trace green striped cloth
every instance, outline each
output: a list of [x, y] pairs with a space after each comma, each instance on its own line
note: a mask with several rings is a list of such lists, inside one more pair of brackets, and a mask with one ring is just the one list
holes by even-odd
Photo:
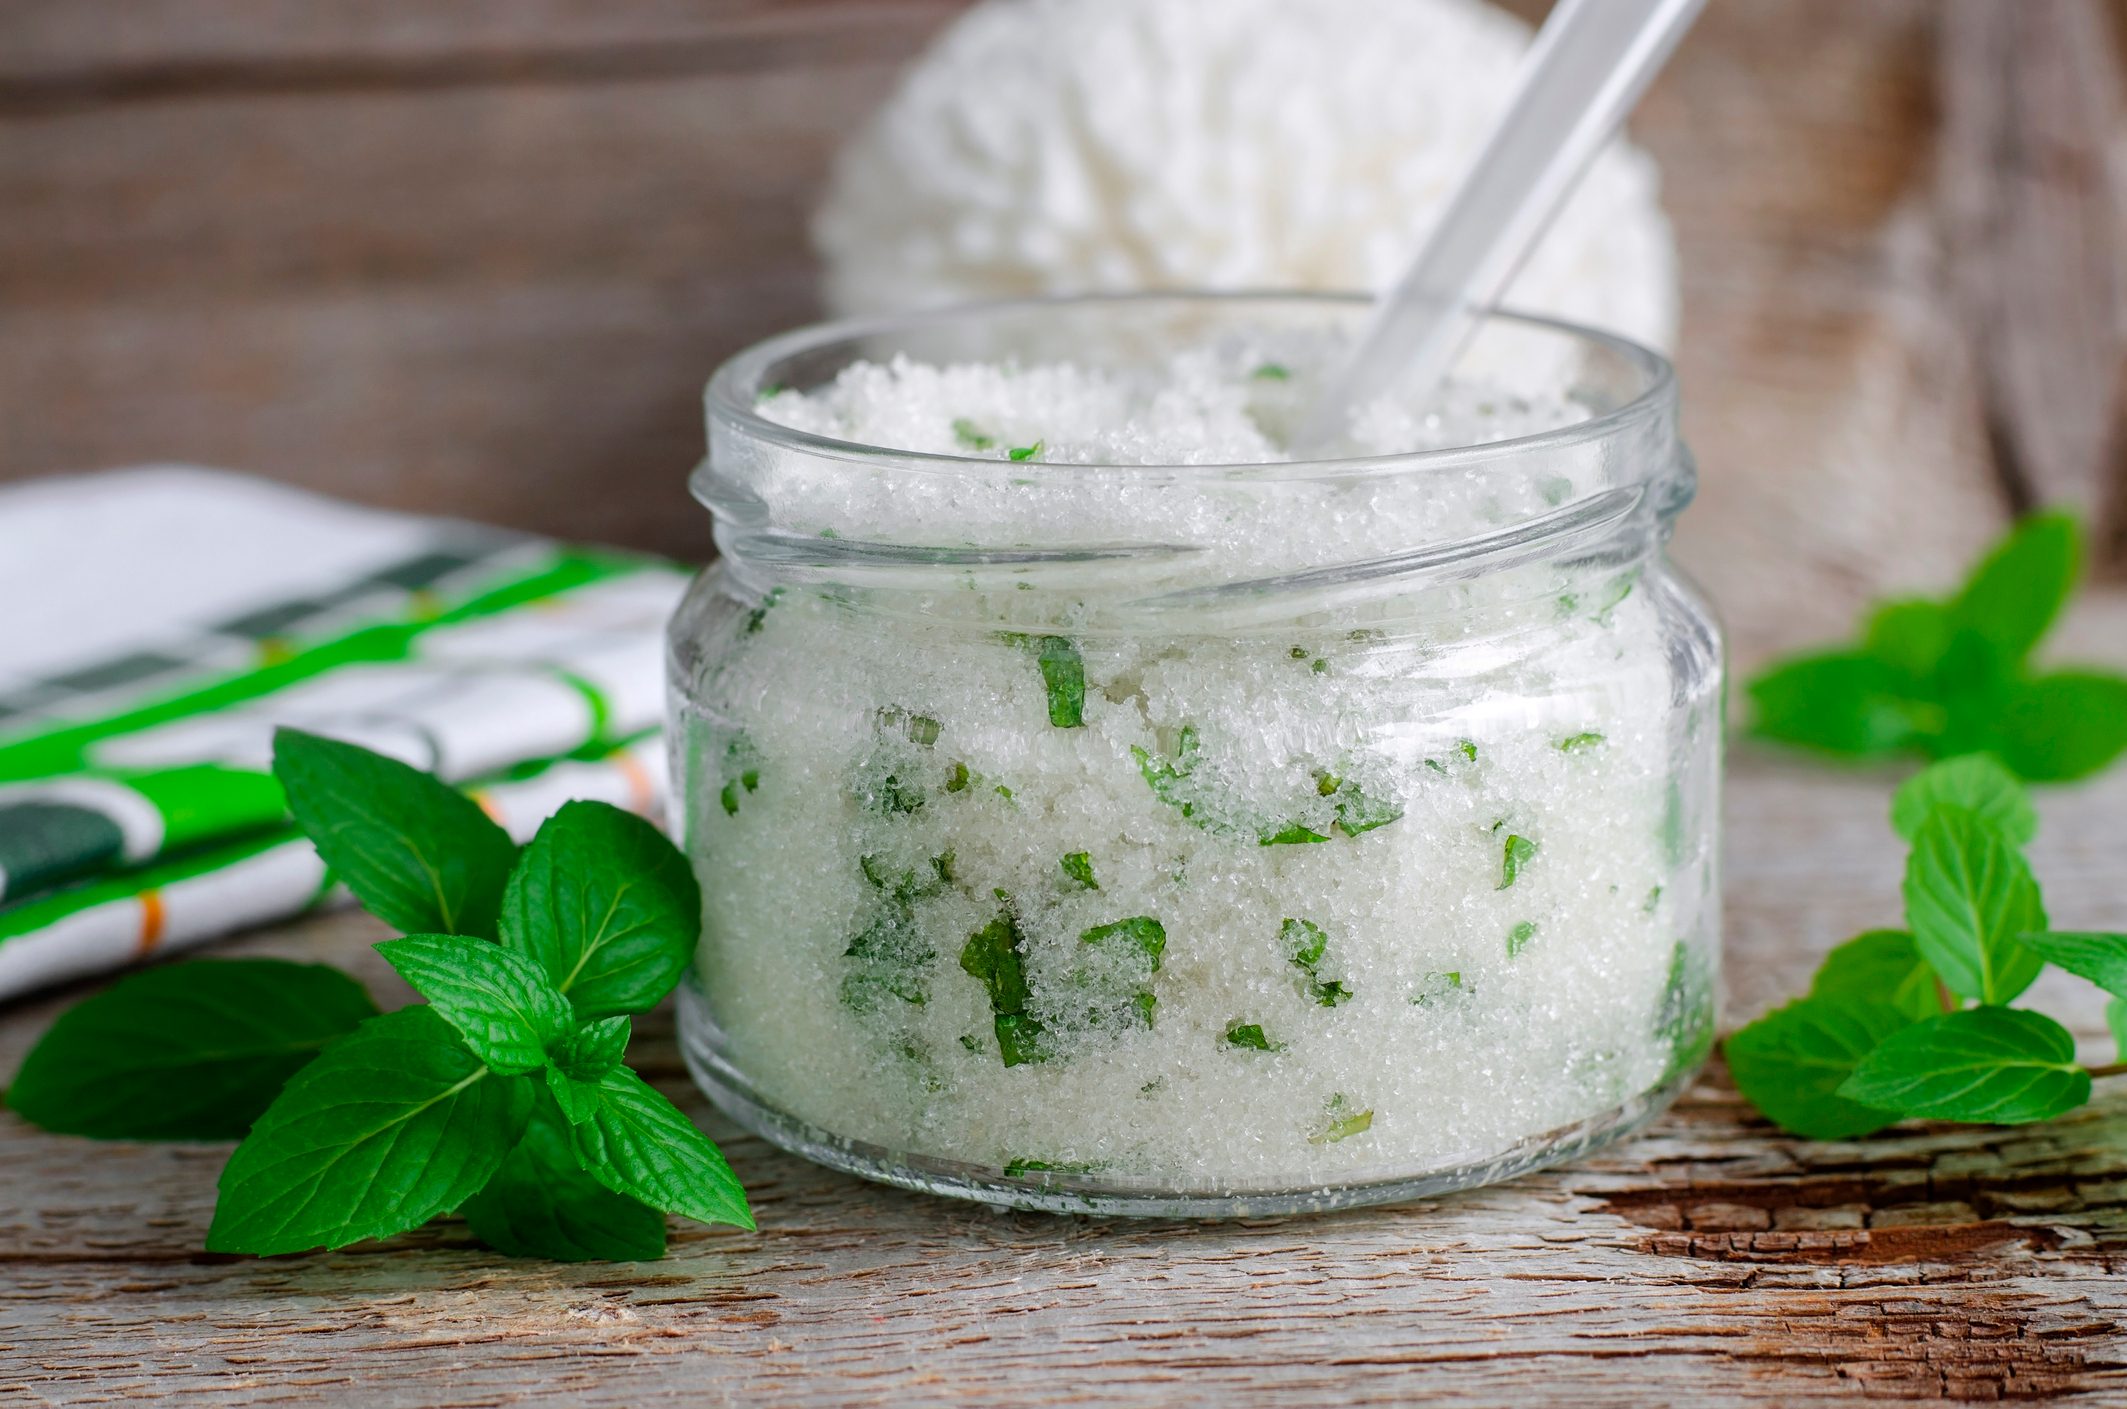
[[242, 477], [186, 467], [153, 467], [27, 483], [0, 495], [0, 731], [0, 998], [294, 913], [339, 895], [310, 845], [291, 829], [270, 766], [272, 729], [285, 723], [363, 744], [459, 782], [520, 837], [568, 797], [602, 798], [656, 816], [662, 805], [662, 627], [685, 584], [673, 566], [458, 523], [362, 509]]

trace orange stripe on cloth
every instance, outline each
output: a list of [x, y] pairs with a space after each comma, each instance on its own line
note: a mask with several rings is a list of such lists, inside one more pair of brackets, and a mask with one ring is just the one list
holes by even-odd
[[159, 943], [165, 927], [166, 913], [159, 890], [149, 889], [139, 894], [138, 898], [141, 909], [141, 925], [136, 951], [142, 955], [151, 952]]

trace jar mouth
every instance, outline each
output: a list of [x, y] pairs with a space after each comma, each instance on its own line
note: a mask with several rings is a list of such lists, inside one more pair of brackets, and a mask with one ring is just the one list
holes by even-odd
[[795, 369], [840, 366], [868, 355], [865, 345], [882, 341], [903, 342], [929, 333], [949, 336], [1017, 320], [1077, 316], [1150, 317], [1162, 313], [1258, 311], [1266, 318], [1306, 310], [1358, 318], [1375, 302], [1366, 294], [1255, 290], [1063, 295], [964, 304], [913, 313], [878, 315], [815, 323], [776, 335], [735, 354], [717, 369], [705, 387], [704, 402], [713, 437], [719, 427], [755, 443], [822, 458], [890, 462], [901, 472], [992, 478], [1002, 473], [1127, 473], [1182, 483], [1244, 480], [1300, 482], [1466, 469], [1478, 464], [1648, 436], [1673, 417], [1677, 390], [1673, 365], [1658, 352], [1615, 334], [1546, 316], [1496, 309], [1482, 315], [1479, 336], [1489, 329], [1517, 329], [1551, 336], [1610, 359], [1638, 380], [1637, 388], [1587, 417], [1555, 428], [1467, 445], [1389, 453], [1241, 463], [1043, 462], [1009, 463], [990, 455], [911, 450], [829, 436], [788, 426], [759, 413], [757, 405]]

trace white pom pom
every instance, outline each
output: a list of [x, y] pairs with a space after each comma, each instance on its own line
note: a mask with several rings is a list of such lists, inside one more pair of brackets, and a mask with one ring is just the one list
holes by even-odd
[[[867, 129], [843, 151], [815, 226], [832, 307], [840, 313], [882, 312], [986, 298], [1144, 288], [1380, 288], [1401, 270], [1504, 105], [1530, 35], [1524, 24], [1478, 0], [983, 0], [940, 36]], [[1674, 336], [1677, 299], [1674, 248], [1650, 158], [1620, 142], [1600, 158], [1507, 295], [1509, 305], [1594, 324], [1665, 348]]]

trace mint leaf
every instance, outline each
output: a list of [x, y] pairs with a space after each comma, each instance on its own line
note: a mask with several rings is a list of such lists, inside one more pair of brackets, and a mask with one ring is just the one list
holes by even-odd
[[1066, 877], [1084, 889], [1098, 891], [1100, 887], [1095, 877], [1089, 853], [1076, 852], [1065, 855], [1061, 860], [1060, 865]]
[[484, 1188], [462, 1207], [470, 1230], [485, 1244], [510, 1256], [543, 1258], [563, 1262], [656, 1260], [663, 1255], [666, 1244], [665, 1215], [626, 1195], [613, 1192], [578, 1168], [571, 1133], [550, 1098], [537, 1100], [522, 1138]]
[[1275, 362], [1266, 362], [1257, 366], [1250, 374], [1252, 379], [1260, 380], [1281, 381], [1290, 380], [1291, 371], [1283, 365]]
[[509, 880], [500, 917], [504, 947], [536, 962], [584, 1019], [649, 1011], [672, 989], [690, 961], [700, 926], [701, 904], [697, 883], [684, 856], [647, 821], [601, 802], [568, 802], [541, 826]]
[[2114, 1038], [2119, 1059], [2127, 1062], [2127, 998], [2115, 997], [2108, 1002], [2106, 1009], [2107, 1025]]
[[1261, 1025], [1236, 1021], [1227, 1024], [1224, 1040], [1227, 1045], [1248, 1050], [1271, 1052], [1283, 1050], [1283, 1044], [1275, 1043], [1268, 1039]]
[[579, 1166], [605, 1187], [654, 1208], [703, 1222], [752, 1229], [755, 1225], [740, 1184], [717, 1148], [686, 1116], [633, 1072], [622, 1066], [607, 1073], [597, 1084], [598, 1105], [589, 1119], [570, 1126], [570, 1138]]
[[1093, 946], [1108, 956], [1099, 973], [1081, 972], [1073, 975], [1073, 983], [1087, 994], [1090, 1003], [1085, 1017], [1089, 1025], [1104, 1026], [1127, 1022], [1150, 1027], [1156, 1008], [1156, 997], [1149, 985], [1161, 966], [1167, 936], [1160, 920], [1150, 916], [1137, 916], [1089, 928], [1080, 934], [1080, 943]]
[[1765, 1115], [1785, 1130], [1813, 1139], [1843, 1139], [1867, 1134], [1895, 1121], [1896, 1113], [1845, 1097], [1841, 1090], [1861, 1060], [1888, 1038], [1911, 1025], [1913, 1017], [1894, 1006], [1843, 995], [1814, 996], [1789, 1003], [1730, 1035], [1723, 1047], [1736, 1087]]
[[268, 959], [196, 961], [140, 971], [68, 1009], [31, 1049], [5, 1098], [24, 1119], [48, 1131], [106, 1139], [147, 1140], [223, 1140], [243, 1137], [292, 1075], [328, 1044], [378, 1012], [362, 986], [335, 969]]
[[2064, 782], [2089, 777], [2107, 768], [2127, 750], [2127, 677], [2091, 671], [2065, 671], [2041, 675], [2019, 683], [2008, 690], [1992, 723], [1991, 745], [2018, 774], [2033, 781]]
[[1353, 993], [1341, 980], [1323, 980], [1319, 971], [1327, 949], [1328, 935], [1321, 927], [1306, 919], [1285, 918], [1281, 927], [1280, 940], [1288, 949], [1291, 963], [1306, 976], [1308, 995], [1321, 1006], [1333, 1007], [1351, 999]]
[[1009, 460], [1016, 463], [1028, 461], [1040, 456], [1045, 448], [1045, 441], [1037, 440], [1029, 446], [1012, 448], [1008, 453]]
[[1949, 648], [1954, 627], [1947, 607], [1929, 599], [1902, 599], [1881, 603], [1874, 611], [1863, 633], [1866, 653], [1917, 686], [1932, 682]]
[[978, 429], [973, 421], [967, 418], [957, 418], [952, 421], [951, 426], [957, 443], [964, 448], [976, 451], [984, 451], [993, 448], [996, 443], [994, 437], [984, 434]]
[[449, 1024], [430, 1007], [415, 1006], [371, 1019], [335, 1042], [293, 1077], [231, 1157], [220, 1178], [220, 1194], [206, 1243], [209, 1251], [266, 1255], [342, 1245], [415, 1227], [460, 1204], [486, 1184], [516, 1143], [527, 1121], [534, 1087], [521, 1078], [498, 1077], [471, 1055]]
[[1556, 746], [1561, 752], [1576, 753], [1590, 750], [1604, 743], [1606, 736], [1599, 732], [1590, 731], [1578, 733], [1558, 741]]
[[1046, 688], [1049, 723], [1056, 728], [1074, 728], [1083, 726], [1086, 688], [1083, 660], [1078, 647], [1070, 639], [1058, 636], [1042, 636], [1035, 642], [1039, 667]]
[[2045, 928], [2046, 920], [2036, 882], [2021, 855], [1999, 829], [1960, 807], [1934, 808], [1918, 834], [1908, 859], [1904, 888], [1908, 923], [1919, 951], [1954, 994], [1989, 1004], [2007, 1003], [2029, 986], [2044, 964], [2018, 937]]
[[1048, 1054], [1044, 1028], [1027, 1011], [1031, 997], [1025, 978], [1022, 954], [1023, 938], [1015, 918], [1008, 909], [970, 936], [959, 957], [960, 967], [984, 986], [992, 1011], [994, 1032], [1003, 1064], [1008, 1067], [1045, 1060]]
[[563, 1073], [578, 1080], [593, 1081], [621, 1063], [631, 1036], [632, 1025], [628, 1017], [619, 1016], [580, 1025], [551, 1050], [553, 1065]]
[[2081, 567], [2080, 529], [2073, 515], [2058, 512], [2029, 515], [2018, 523], [1978, 564], [1948, 610], [1953, 631], [1980, 641], [1999, 671], [2012, 671], [2021, 665], [2056, 620], [2073, 589]]
[[1505, 840], [1503, 852], [1502, 878], [1495, 889], [1503, 890], [1515, 884], [1521, 869], [1537, 854], [1537, 845], [1525, 837], [1511, 834]]
[[1934, 971], [1922, 957], [1911, 933], [1900, 930], [1867, 931], [1829, 951], [1811, 984], [1810, 997], [1887, 1004], [1915, 1022], [1942, 1012]]
[[1957, 806], [1998, 828], [2011, 843], [2021, 846], [2032, 842], [2038, 830], [2038, 816], [2017, 776], [1996, 758], [1987, 754], [1971, 754], [1933, 765], [1905, 782], [1894, 795], [1891, 814], [1894, 830], [1909, 842], [1915, 840], [1932, 810], [1940, 806]]
[[450, 933], [493, 938], [504, 885], [517, 852], [509, 837], [472, 800], [426, 773], [357, 746], [283, 727], [274, 732], [274, 769], [296, 822], [315, 844], [324, 862], [371, 912], [402, 933]]
[[573, 1034], [575, 1023], [570, 1007], [535, 964], [488, 941], [449, 935], [416, 935], [377, 944], [376, 949], [459, 1033], [474, 1056], [501, 1075], [514, 1075], [546, 1066], [548, 1048]]
[[1900, 673], [1864, 651], [1834, 650], [1788, 658], [1771, 666], [1746, 686], [1753, 706], [1751, 730], [1763, 739], [1836, 754], [1866, 757], [1892, 754], [1912, 745], [1925, 733], [1931, 707], [1908, 697], [1909, 684]]
[[1326, 1108], [1324, 1121], [1309, 1138], [1309, 1143], [1320, 1145], [1335, 1143], [1370, 1130], [1374, 1113], [1372, 1109], [1356, 1110], [1342, 1094], [1334, 1094]]
[[2127, 998], [2127, 934], [2095, 932], [2050, 932], [2023, 934], [2021, 942], [2046, 961], [2090, 981], [2116, 998]]
[[1531, 921], [1522, 921], [1513, 926], [1508, 935], [1507, 944], [1507, 952], [1509, 959], [1516, 958], [1537, 933], [1538, 925]]
[[1944, 1014], [1895, 1033], [1861, 1061], [1838, 1094], [1907, 1117], [2020, 1125], [2047, 1119], [2086, 1103], [2091, 1091], [2091, 1076], [2074, 1062], [2073, 1038], [2059, 1023], [2035, 1012], [1990, 1006]]

